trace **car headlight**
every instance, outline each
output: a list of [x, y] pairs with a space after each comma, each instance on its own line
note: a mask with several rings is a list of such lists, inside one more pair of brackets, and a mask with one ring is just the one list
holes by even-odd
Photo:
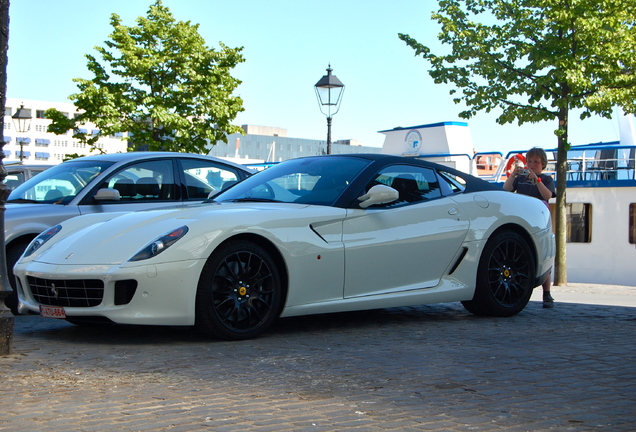
[[151, 258], [161, 253], [185, 235], [188, 231], [188, 226], [182, 226], [157, 238], [145, 246], [132, 257], [129, 261], [139, 261]]
[[23, 256], [27, 257], [31, 255], [35, 252], [43, 245], [47, 242], [54, 236], [61, 231], [62, 227], [60, 224], [50, 228], [42, 233], [33, 240], [29, 245], [25, 251]]

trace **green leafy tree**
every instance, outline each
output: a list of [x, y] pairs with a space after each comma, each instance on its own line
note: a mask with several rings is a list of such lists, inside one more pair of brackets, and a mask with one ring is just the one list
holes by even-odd
[[[149, 9], [146, 17], [138, 17], [134, 27], [124, 26], [117, 14], [111, 16], [112, 33], [105, 47], [95, 47], [101, 56], [102, 64], [93, 55], [86, 55], [88, 68], [95, 76], [91, 79], [75, 78], [80, 92], [70, 96], [80, 113], [78, 117], [70, 119], [55, 109], [48, 109], [45, 115], [53, 121], [48, 130], [61, 135], [72, 129], [74, 138], [94, 149], [99, 137], [129, 132], [129, 149], [154, 150], [205, 153], [208, 142], [226, 141], [226, 134], [241, 132], [241, 128], [230, 123], [243, 110], [242, 99], [231, 95], [240, 82], [229, 74], [231, 69], [244, 60], [241, 54], [242, 48], [231, 49], [220, 42], [221, 50], [209, 49], [198, 32], [198, 25], [175, 20], [169, 10], [158, 0]], [[100, 135], [94, 136], [81, 132], [79, 126], [92, 121], [100, 130]]]
[[459, 116], [468, 119], [480, 111], [500, 111], [497, 123], [504, 124], [517, 121], [519, 125], [547, 120], [556, 121], [555, 133], [558, 144], [557, 169], [556, 243], [557, 247], [555, 285], [566, 285], [566, 181], [569, 115], [572, 110], [581, 110], [581, 120], [595, 114], [611, 118], [613, 107], [619, 106], [629, 113], [636, 112], [636, 2], [632, 0], [439, 0], [439, 10], [431, 17], [442, 26], [438, 39], [451, 51], [444, 54], [436, 54], [407, 34], [398, 34], [400, 38], [431, 64], [429, 72], [435, 83], [454, 84], [451, 94], [462, 93], [453, 100], [457, 103], [464, 102], [467, 107]]

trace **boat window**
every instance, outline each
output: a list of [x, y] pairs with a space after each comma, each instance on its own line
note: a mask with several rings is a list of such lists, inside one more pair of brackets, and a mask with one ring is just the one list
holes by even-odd
[[567, 243], [591, 243], [591, 223], [590, 225], [592, 206], [588, 203], [571, 203], [566, 204], [567, 222]]
[[[592, 205], [588, 203], [568, 203], [566, 206], [566, 239], [567, 243], [590, 243], [592, 240], [592, 229], [591, 225], [592, 215]], [[556, 205], [551, 204], [550, 209], [553, 225], [556, 218]]]
[[631, 202], [629, 209], [629, 243], [632, 244], [636, 244], [636, 204], [632, 203]]

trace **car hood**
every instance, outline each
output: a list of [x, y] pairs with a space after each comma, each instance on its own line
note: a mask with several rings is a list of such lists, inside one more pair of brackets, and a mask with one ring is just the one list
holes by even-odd
[[62, 223], [62, 230], [30, 257], [23, 259], [23, 263], [30, 260], [57, 265], [118, 265], [126, 262], [140, 250], [161, 236], [182, 226], [189, 227], [186, 236], [154, 258], [128, 264], [133, 265], [159, 264], [163, 261], [175, 261], [207, 258], [218, 237], [226, 237], [239, 232], [261, 233], [266, 236], [277, 229], [295, 227], [309, 229], [309, 224], [337, 222], [344, 218], [347, 210], [328, 207], [272, 203], [234, 203], [230, 204], [209, 203], [178, 208], [123, 213], [93, 214], [74, 218]]

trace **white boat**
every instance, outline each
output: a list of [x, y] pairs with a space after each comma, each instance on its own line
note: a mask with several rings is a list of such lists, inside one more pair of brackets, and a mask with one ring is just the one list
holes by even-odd
[[[631, 117], [624, 116], [621, 120], [621, 141], [572, 146], [568, 154], [568, 164], [566, 197], [568, 220], [566, 255], [568, 282], [636, 286], [636, 190], [635, 165], [636, 135]], [[491, 181], [504, 183], [506, 176], [506, 168], [516, 154], [524, 154], [528, 149], [511, 151], [504, 155], [500, 152], [475, 152], [467, 122], [444, 122], [380, 131], [386, 135], [382, 153], [422, 158], [456, 168]], [[558, 150], [545, 148], [550, 163], [544, 172], [555, 176], [554, 169]], [[550, 202], [554, 218], [555, 199]]]

